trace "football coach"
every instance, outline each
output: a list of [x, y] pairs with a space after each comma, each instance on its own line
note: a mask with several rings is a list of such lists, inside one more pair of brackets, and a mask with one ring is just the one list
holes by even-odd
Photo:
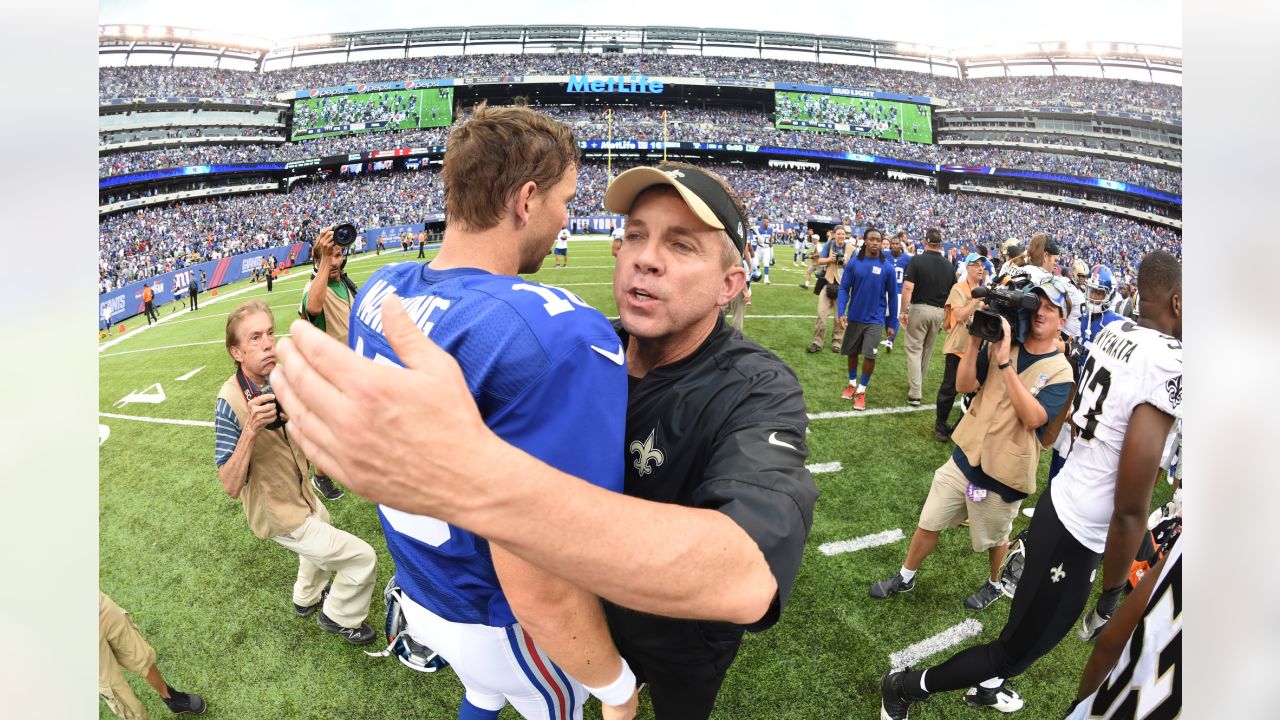
[[[721, 310], [746, 284], [742, 264], [747, 212], [721, 178], [688, 164], [629, 169], [610, 184], [604, 204], [627, 217], [612, 284], [620, 316], [618, 347], [598, 349], [626, 361], [630, 383], [625, 448], [583, 450], [627, 453], [625, 494], [611, 493], [570, 477], [500, 440], [485, 427], [455, 360], [426, 339], [394, 296], [382, 305], [384, 331], [406, 368], [376, 365], [303, 323], [294, 323], [292, 341], [280, 346], [282, 364], [271, 378], [290, 414], [289, 424], [304, 449], [355, 492], [374, 502], [435, 517], [471, 530], [525, 559], [602, 597], [615, 642], [641, 682], [648, 682], [655, 715], [662, 720], [707, 718], [745, 631], [761, 632], [778, 621], [797, 575], [818, 492], [805, 466], [807, 418], [799, 380], [779, 358], [726, 325]], [[391, 438], [372, 430], [387, 423], [414, 431]]]

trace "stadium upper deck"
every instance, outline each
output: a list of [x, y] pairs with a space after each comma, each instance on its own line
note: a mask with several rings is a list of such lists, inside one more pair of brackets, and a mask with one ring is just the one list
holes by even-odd
[[[270, 97], [292, 89], [411, 78], [517, 75], [618, 74], [643, 71], [652, 76], [757, 79], [878, 89], [944, 99], [953, 106], [1011, 105], [1073, 107], [1092, 110], [1139, 113], [1173, 119], [1181, 117], [1181, 85], [1083, 77], [1060, 73], [1086, 66], [1114, 74], [1142, 69], [1149, 80], [1181, 79], [1181, 49], [1121, 43], [1042, 43], [1024, 46], [951, 50], [915, 44], [813, 35], [690, 28], [493, 27], [421, 29], [340, 34], [287, 41], [278, 46], [262, 39], [217, 37], [176, 27], [100, 26], [100, 58], [168, 55], [175, 65], [179, 57], [211, 56], [250, 66], [252, 71], [146, 66], [101, 69], [99, 98], [178, 95], [246, 97]], [[1049, 77], [982, 77], [984, 73], [1038, 65], [1054, 73]], [[758, 58], [717, 56], [746, 49], [758, 51]], [[398, 50], [404, 55], [394, 59], [361, 59]], [[464, 55], [412, 56], [433, 52], [456, 52], [460, 47]], [[764, 58], [765, 51], [800, 59]], [[295, 63], [326, 63], [295, 67]]]

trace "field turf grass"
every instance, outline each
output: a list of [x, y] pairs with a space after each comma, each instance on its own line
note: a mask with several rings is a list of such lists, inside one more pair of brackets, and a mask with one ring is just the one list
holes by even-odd
[[[240, 300], [263, 297], [274, 310], [279, 335], [289, 331], [310, 269], [304, 267], [281, 279], [272, 291], [242, 283], [202, 294], [199, 312], [159, 310], [165, 322], [100, 351], [100, 412], [137, 417], [198, 421], [194, 426], [100, 416], [110, 435], [100, 448], [99, 513], [100, 587], [125, 608], [159, 654], [159, 667], [172, 686], [205, 696], [210, 718], [453, 718], [463, 688], [451, 670], [429, 675], [413, 673], [390, 658], [371, 658], [351, 646], [292, 614], [290, 596], [297, 556], [250, 533], [240, 504], [223, 493], [213, 461], [212, 409], [217, 390], [234, 368], [223, 346], [226, 315]], [[893, 653], [973, 617], [984, 625], [980, 635], [925, 661], [934, 665], [956, 650], [997, 637], [1010, 608], [1007, 598], [978, 613], [963, 608], [963, 601], [987, 575], [986, 555], [972, 553], [965, 528], [945, 531], [911, 593], [877, 602], [867, 595], [868, 586], [900, 568], [908, 541], [827, 557], [819, 545], [899, 528], [910, 538], [933, 473], [952, 449], [933, 440], [931, 400], [941, 380], [941, 337], [925, 383], [925, 407], [908, 413], [903, 345], [881, 356], [868, 392], [868, 409], [897, 408], [897, 413], [812, 420], [808, 463], [842, 463], [843, 470], [814, 475], [821, 494], [800, 574], [781, 622], [765, 634], [748, 635], [719, 696], [714, 718], [878, 718], [880, 680]], [[844, 358], [829, 351], [807, 355], [817, 298], [799, 286], [804, 269], [792, 267], [790, 249], [779, 246], [770, 286], [755, 283], [745, 333], [776, 353], [800, 376], [810, 413], [852, 410], [839, 396], [847, 379]], [[1090, 647], [1073, 634], [1012, 684], [1027, 701], [1022, 717], [1060, 718], [1073, 696]], [[569, 288], [608, 316], [616, 313], [610, 286], [613, 261], [606, 241], [571, 241], [569, 269], [553, 269], [551, 256], [532, 279]], [[373, 505], [350, 493], [328, 504], [335, 525], [367, 540], [378, 552], [378, 577], [369, 622], [380, 632], [385, 613], [380, 590], [394, 570]], [[970, 709], [957, 692], [912, 707], [913, 719], [992, 717], [995, 711]], [[381, 264], [417, 259], [413, 253], [368, 254], [350, 263], [350, 274], [361, 285]], [[171, 715], [140, 677], [129, 680], [154, 718]], [[165, 401], [117, 403], [131, 393], [155, 395], [158, 382]], [[639, 718], [653, 718], [647, 695], [642, 694]], [[1168, 499], [1169, 487], [1158, 482], [1155, 501]], [[585, 717], [599, 717], [599, 704], [591, 699]], [[130, 331], [146, 322], [140, 315], [124, 323]], [[1044, 454], [1040, 478], [1047, 474], [1048, 453]], [[99, 717], [113, 717], [101, 701]], [[1020, 515], [1015, 533], [1030, 522]], [[508, 706], [502, 718], [518, 717]]]

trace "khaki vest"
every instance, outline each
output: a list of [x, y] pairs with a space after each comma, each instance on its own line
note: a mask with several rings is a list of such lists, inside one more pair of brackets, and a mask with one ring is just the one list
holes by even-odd
[[[274, 430], [262, 430], [256, 435], [248, 470], [248, 481], [239, 495], [251, 530], [260, 540], [291, 533], [320, 507], [309, 482], [310, 474], [308, 460], [299, 446], [288, 438], [284, 427]], [[218, 396], [229, 403], [242, 429], [246, 426], [247, 402], [233, 374], [220, 389]]]
[[323, 302], [323, 311], [325, 319], [326, 333], [344, 344], [348, 342], [349, 316], [351, 308], [351, 302], [342, 298], [335, 292], [327, 288]]
[[[841, 282], [844, 266], [840, 265], [833, 261], [823, 266], [827, 282], [838, 285]], [[847, 253], [852, 250], [850, 242], [847, 241], [842, 251]], [[838, 251], [833, 240], [830, 245], [832, 254]]]
[[[947, 330], [947, 335], [943, 348], [944, 354], [953, 354], [963, 356], [968, 347], [970, 334], [967, 324], [957, 323]], [[961, 307], [951, 303], [957, 295], [961, 295], [964, 303], [968, 303], [972, 298], [972, 291], [969, 287], [967, 281], [963, 280], [954, 285], [947, 300], [953, 312]]]
[[[972, 466], [981, 468], [986, 474], [1013, 489], [1028, 494], [1036, 492], [1036, 474], [1041, 446], [1034, 430], [1026, 429], [1018, 418], [1011, 399], [1006, 391], [1003, 373], [997, 369], [994, 359], [989, 356], [991, 364], [985, 381], [952, 434], [952, 438]], [[1047, 378], [1042, 387], [1072, 380], [1071, 366], [1062, 353], [1035, 362], [1018, 375], [1024, 387], [1032, 391], [1042, 374]], [[1016, 368], [1020, 347], [1013, 347], [1009, 358]], [[1047, 441], [1051, 444], [1055, 437], [1045, 434]]]

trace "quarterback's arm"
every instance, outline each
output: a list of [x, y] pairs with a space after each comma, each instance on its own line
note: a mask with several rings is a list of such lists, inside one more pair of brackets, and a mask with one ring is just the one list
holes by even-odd
[[1112, 590], [1124, 584], [1147, 526], [1151, 494], [1157, 477], [1165, 440], [1173, 426], [1174, 417], [1144, 402], [1134, 408], [1125, 436], [1120, 455], [1114, 500], [1114, 510], [1110, 521], [1103, 557], [1103, 591]]

